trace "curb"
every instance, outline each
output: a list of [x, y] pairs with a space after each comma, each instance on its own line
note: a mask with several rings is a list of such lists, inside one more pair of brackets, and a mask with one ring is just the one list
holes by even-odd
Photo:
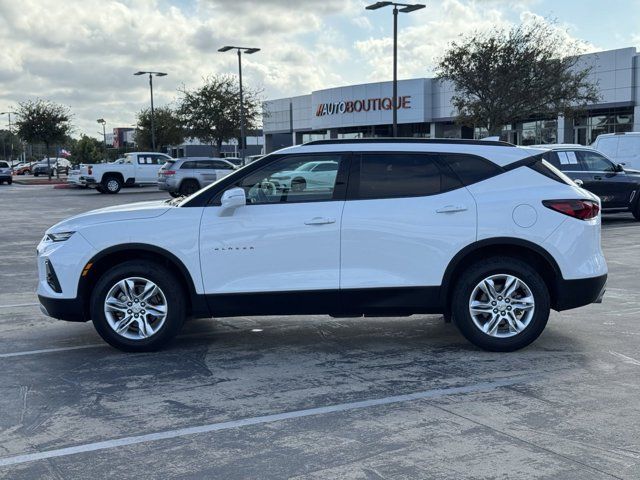
[[53, 188], [56, 189], [69, 189], [74, 188], [74, 185], [66, 183], [64, 184], [57, 184], [53, 185]]

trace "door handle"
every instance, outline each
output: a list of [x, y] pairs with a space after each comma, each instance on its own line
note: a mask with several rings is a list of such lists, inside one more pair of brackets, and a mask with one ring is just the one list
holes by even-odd
[[324, 217], [315, 217], [311, 219], [306, 221], [305, 220], [305, 225], [321, 225], [332, 224], [336, 222], [336, 219]]
[[436, 210], [436, 213], [453, 213], [465, 211], [469, 208], [463, 205], [448, 205]]

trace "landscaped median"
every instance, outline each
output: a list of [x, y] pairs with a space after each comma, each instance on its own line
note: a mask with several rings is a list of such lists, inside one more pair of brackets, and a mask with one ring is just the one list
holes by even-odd
[[14, 184], [25, 185], [51, 185], [55, 188], [70, 188], [74, 186], [67, 183], [66, 177], [64, 178], [60, 178], [52, 177], [50, 180], [46, 177], [20, 176], [13, 175], [12, 179]]

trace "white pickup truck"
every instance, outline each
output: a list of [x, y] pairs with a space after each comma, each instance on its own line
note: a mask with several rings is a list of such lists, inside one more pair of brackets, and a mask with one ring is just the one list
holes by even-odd
[[158, 171], [167, 161], [172, 159], [169, 155], [155, 152], [129, 152], [122, 158], [111, 163], [97, 164], [83, 164], [78, 172], [72, 172], [70, 182], [82, 187], [91, 187], [102, 193], [116, 194], [123, 186], [144, 185], [152, 185], [157, 186]]

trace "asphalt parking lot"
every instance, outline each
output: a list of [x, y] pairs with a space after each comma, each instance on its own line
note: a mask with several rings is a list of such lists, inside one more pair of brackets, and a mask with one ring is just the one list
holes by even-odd
[[0, 478], [188, 478], [243, 479], [247, 478], [372, 479], [533, 478], [564, 479], [640, 478], [640, 256], [637, 251], [640, 226], [630, 215], [610, 216], [604, 220], [603, 243], [610, 270], [609, 284], [604, 303], [562, 313], [553, 313], [546, 330], [534, 344], [518, 353], [502, 354], [482, 352], [466, 342], [451, 325], [432, 315], [403, 318], [334, 319], [322, 316], [295, 318], [266, 317], [191, 321], [171, 349], [151, 354], [124, 354], [103, 343], [90, 324], [65, 323], [43, 317], [35, 303], [35, 247], [48, 226], [75, 213], [112, 204], [170, 198], [154, 189], [127, 189], [116, 195], [101, 195], [92, 191], [55, 190], [49, 186], [0, 185]]

